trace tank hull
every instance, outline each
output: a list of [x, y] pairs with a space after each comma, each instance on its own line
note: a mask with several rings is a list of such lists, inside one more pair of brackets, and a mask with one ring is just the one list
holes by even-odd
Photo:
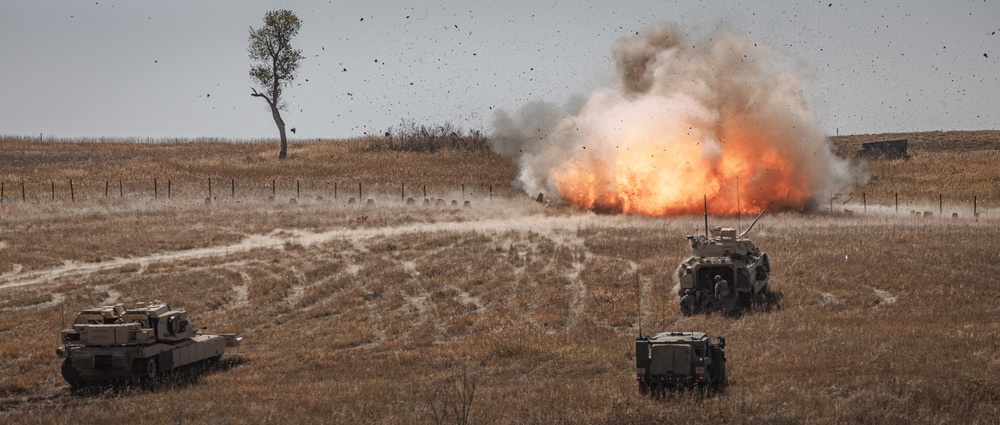
[[[72, 370], [63, 369], [63, 376], [71, 385], [92, 384], [120, 381], [136, 382], [138, 378], [154, 375], [211, 359], [217, 359], [225, 352], [226, 340], [222, 335], [200, 335], [174, 343], [158, 343], [135, 346], [67, 346], [62, 351], [61, 356], [69, 360], [68, 365]], [[151, 372], [150, 360], [155, 367]]]

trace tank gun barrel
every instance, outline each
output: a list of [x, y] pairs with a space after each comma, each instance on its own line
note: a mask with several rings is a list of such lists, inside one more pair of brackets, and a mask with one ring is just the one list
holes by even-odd
[[763, 210], [757, 217], [747, 229], [737, 237], [742, 238], [746, 236], [751, 230], [758, 221], [766, 212], [766, 210]]

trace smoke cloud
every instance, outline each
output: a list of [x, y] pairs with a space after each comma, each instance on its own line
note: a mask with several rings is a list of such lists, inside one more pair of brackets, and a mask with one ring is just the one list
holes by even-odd
[[494, 120], [490, 144], [495, 151], [514, 160], [520, 168], [515, 184], [530, 195], [543, 192], [552, 198], [594, 209], [649, 215], [700, 214], [705, 196], [713, 213], [757, 212], [764, 209], [804, 209], [808, 202], [852, 183], [848, 162], [832, 154], [829, 143], [802, 94], [800, 66], [793, 59], [728, 28], [717, 29], [702, 40], [690, 40], [676, 24], [665, 23], [617, 41], [612, 47], [617, 80], [585, 97], [560, 105], [538, 101], [527, 104], [514, 113], [499, 112]]

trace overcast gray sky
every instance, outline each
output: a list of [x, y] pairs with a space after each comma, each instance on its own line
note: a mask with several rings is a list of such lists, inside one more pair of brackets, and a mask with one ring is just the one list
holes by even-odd
[[262, 99], [250, 97], [249, 61], [246, 50], [249, 26], [259, 27], [266, 10], [288, 8], [303, 20], [303, 28], [292, 44], [306, 55], [293, 86], [286, 91], [288, 110], [283, 116], [298, 138], [336, 138], [383, 132], [404, 118], [427, 124], [444, 122], [489, 131], [495, 108], [512, 111], [532, 99], [560, 103], [575, 95], [585, 95], [611, 80], [610, 46], [615, 40], [662, 21], [678, 22], [696, 41], [723, 23], [790, 55], [802, 64], [805, 95], [830, 135], [907, 131], [997, 129], [1000, 118], [1000, 6], [998, 0], [913, 1], [779, 1], [470, 1], [414, 2], [277, 1], [3, 0], [0, 4], [0, 78], [4, 87], [0, 110], [0, 134], [69, 137], [188, 137], [275, 138], [278, 133]]

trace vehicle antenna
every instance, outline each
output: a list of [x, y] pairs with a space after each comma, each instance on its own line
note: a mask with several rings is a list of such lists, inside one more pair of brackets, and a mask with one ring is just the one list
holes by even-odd
[[705, 195], [704, 198], [704, 212], [705, 230], [705, 234], [706, 238], [709, 237], [708, 226], [707, 202], [707, 195]]
[[642, 331], [642, 321], [641, 298], [642, 293], [639, 272], [638, 256], [638, 252], [639, 248], [636, 246], [635, 253], [635, 260], [636, 268], [635, 273], [637, 296], [637, 319], [639, 336], [640, 338], [643, 336]]
[[738, 222], [737, 229], [741, 228], [741, 215], [740, 194], [739, 179], [737, 175], [736, 180], [736, 186], [737, 202], [738, 212], [737, 216]]
[[766, 212], [766, 210], [763, 210], [757, 217], [747, 229], [738, 236], [738, 238], [742, 238], [746, 236], [751, 230], [757, 222]]
[[65, 310], [66, 306], [64, 301], [62, 304], [61, 302], [61, 326], [59, 334], [59, 343], [63, 343], [62, 342], [61, 330], [66, 329], [65, 318]]

